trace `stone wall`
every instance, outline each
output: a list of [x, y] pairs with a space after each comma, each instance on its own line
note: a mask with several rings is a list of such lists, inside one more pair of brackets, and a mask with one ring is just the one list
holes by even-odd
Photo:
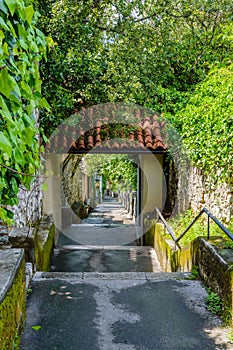
[[228, 224], [233, 220], [233, 184], [221, 183], [216, 175], [216, 179], [206, 175], [202, 170], [191, 166], [188, 161], [184, 161], [176, 162], [176, 167], [172, 161], [169, 167], [169, 175], [167, 178], [167, 186], [168, 188], [167, 199], [168, 204], [165, 213], [166, 211], [174, 216], [179, 213], [181, 213], [191, 208], [197, 214], [204, 206], [221, 221]]
[[196, 168], [192, 168], [190, 176], [190, 200], [191, 208], [195, 211], [199, 211], [203, 206], [207, 208], [215, 216], [221, 221], [228, 223], [233, 219], [233, 184], [229, 185], [225, 183], [221, 183], [220, 181], [211, 179], [211, 178], [204, 175], [202, 171]]
[[22, 187], [21, 187], [18, 194], [19, 203], [10, 209], [14, 211], [14, 222], [15, 222], [14, 226], [21, 227], [30, 226], [39, 221], [42, 215], [42, 196], [41, 183], [41, 179], [35, 179], [31, 184], [30, 190]]
[[233, 277], [232, 264], [229, 265], [218, 253], [215, 247], [208, 242], [203, 239], [199, 239], [199, 248], [197, 252], [195, 265], [197, 265], [199, 273], [206, 286], [211, 288], [210, 289], [214, 292], [219, 295], [224, 302], [224, 306], [232, 309], [233, 303], [232, 286], [233, 288]]
[[[70, 155], [63, 161], [62, 174], [62, 204], [63, 228], [67, 224], [75, 223], [79, 223], [81, 219], [85, 218], [88, 214], [90, 207], [93, 206], [88, 197], [88, 193], [89, 182], [88, 184], [89, 179], [85, 174], [85, 165], [82, 160], [82, 156], [78, 155]], [[69, 216], [71, 220], [66, 220]]]
[[[14, 227], [19, 228], [26, 228], [34, 226], [38, 224], [42, 217], [43, 212], [42, 197], [41, 183], [41, 179], [37, 179], [32, 182], [30, 189], [22, 188], [22, 186], [19, 190], [18, 197], [19, 201], [18, 204], [12, 207], [9, 207], [9, 210], [13, 211], [14, 215]], [[0, 224], [0, 247], [9, 244], [9, 233], [12, 228], [5, 225]]]
[[[149, 228], [145, 235], [145, 240], [146, 244], [152, 246], [155, 250], [158, 256], [163, 272], [190, 272], [194, 266], [198, 268], [199, 275], [207, 287], [220, 296], [223, 301], [223, 309], [226, 313], [230, 310], [232, 316], [233, 304], [233, 264], [228, 262], [220, 255], [215, 246], [211, 244], [201, 237], [199, 237], [189, 244], [181, 249], [175, 247], [174, 243], [164, 232], [164, 228], [163, 224], [155, 222], [149, 224], [145, 222]], [[233, 323], [233, 315], [232, 318]]]
[[0, 282], [0, 346], [1, 350], [15, 349], [19, 340], [18, 336], [22, 329], [25, 318], [25, 303], [26, 299], [25, 276], [25, 266], [23, 249], [6, 249], [4, 250], [0, 250], [0, 273], [1, 277]]
[[81, 165], [81, 156], [79, 155], [72, 155], [67, 157], [67, 159], [63, 162], [62, 173], [62, 196], [63, 194], [62, 201], [62, 205], [64, 206], [68, 205], [72, 206], [73, 203], [77, 202], [82, 201], [82, 177], [80, 169]]

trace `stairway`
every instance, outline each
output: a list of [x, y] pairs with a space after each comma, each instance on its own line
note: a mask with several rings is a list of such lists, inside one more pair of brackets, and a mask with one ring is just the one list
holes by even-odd
[[161, 268], [157, 257], [153, 248], [137, 246], [136, 241], [138, 237], [139, 229], [130, 217], [128, 213], [123, 207], [121, 203], [114, 198], [110, 197], [106, 197], [102, 203], [98, 205], [86, 219], [82, 220], [81, 224], [75, 224], [64, 228], [62, 234], [59, 238], [57, 246], [51, 261], [51, 271], [56, 272], [152, 272], [160, 272]]
[[[182, 350], [204, 350], [231, 349], [226, 342], [221, 342], [210, 335], [216, 324], [216, 320], [207, 313], [204, 301], [207, 293], [199, 281], [186, 280], [189, 274], [169, 273], [163, 273], [154, 250], [150, 247], [144, 247], [136, 246], [136, 227], [130, 220], [119, 203], [113, 199], [109, 199], [96, 208], [90, 216], [79, 225], [74, 225], [65, 229], [58, 242], [59, 243], [52, 258], [50, 272], [36, 272], [31, 285], [32, 293], [28, 296], [26, 324], [21, 339], [20, 350], [91, 350]], [[126, 219], [127, 223], [123, 224]]]

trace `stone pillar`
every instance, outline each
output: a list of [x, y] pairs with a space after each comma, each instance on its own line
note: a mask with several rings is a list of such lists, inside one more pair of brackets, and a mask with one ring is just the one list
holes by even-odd
[[49, 216], [52, 216], [57, 233], [61, 231], [62, 226], [61, 213], [61, 168], [60, 170], [61, 164], [62, 156], [58, 154], [45, 154], [46, 166], [46, 175], [47, 177], [45, 181], [47, 184], [47, 188], [44, 192], [43, 199], [44, 212]]
[[140, 161], [142, 172], [143, 172], [142, 177], [142, 181], [141, 185], [142, 189], [142, 212], [145, 213], [153, 211], [154, 208], [157, 207], [162, 210], [163, 206], [163, 186], [165, 182], [164, 180], [163, 167], [163, 154], [154, 155], [150, 153], [144, 154], [140, 156]]

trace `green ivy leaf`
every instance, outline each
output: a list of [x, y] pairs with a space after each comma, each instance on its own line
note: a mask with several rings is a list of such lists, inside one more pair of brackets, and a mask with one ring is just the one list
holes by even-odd
[[[39, 150], [38, 140], [35, 136], [37, 132], [33, 115], [33, 110], [38, 107], [38, 101], [42, 96], [39, 90], [41, 85], [38, 63], [45, 51], [46, 41], [42, 32], [36, 32], [35, 21], [32, 23], [34, 15], [34, 10], [32, 5], [25, 7], [24, 1], [14, 0], [0, 0], [0, 111], [1, 115], [0, 126], [0, 162], [16, 171], [34, 174], [40, 165], [38, 156]], [[14, 205], [18, 203], [17, 193], [20, 183], [30, 188], [30, 183], [33, 177], [29, 176], [22, 176], [3, 167], [0, 167], [0, 201], [1, 205]], [[4, 223], [10, 224], [13, 213], [0, 206], [0, 216]], [[39, 37], [37, 42], [37, 34]]]
[[[8, 68], [5, 68], [1, 70], [0, 77], [0, 92], [5, 96], [10, 99], [15, 100], [14, 97], [14, 96], [17, 98], [15, 99], [20, 99], [21, 94], [17, 83], [14, 78], [10, 75], [7, 69]], [[12, 95], [14, 94], [15, 92], [15, 95]]]
[[1, 28], [6, 30], [7, 32], [9, 29], [9, 28], [6, 23], [2, 17], [0, 17], [0, 26]]
[[13, 16], [17, 5], [17, 2], [14, 0], [4, 0], [8, 7], [12, 16]]
[[31, 24], [32, 22], [32, 21], [34, 14], [34, 10], [32, 5], [30, 5], [26, 7], [25, 10], [25, 17], [28, 23]]
[[8, 13], [8, 10], [6, 6], [5, 5], [4, 1], [2, 0], [0, 2], [0, 10], [6, 14]]
[[2, 133], [4, 132], [0, 132], [0, 148], [2, 152], [8, 154], [6, 155], [11, 156], [12, 152], [12, 146], [10, 142], [7, 137]]

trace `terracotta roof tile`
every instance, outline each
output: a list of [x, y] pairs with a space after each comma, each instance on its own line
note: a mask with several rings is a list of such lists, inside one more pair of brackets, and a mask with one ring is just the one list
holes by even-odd
[[[111, 111], [103, 109], [103, 116], [102, 120], [98, 114], [98, 110], [94, 106], [87, 115], [85, 112], [81, 118], [74, 119], [74, 125], [62, 125], [54, 136], [50, 139], [50, 143], [46, 147], [47, 152], [70, 153], [88, 153], [90, 150], [94, 152], [113, 152], [130, 151], [141, 152], [147, 149], [153, 152], [162, 152], [167, 150], [167, 147], [163, 138], [163, 133], [164, 125], [155, 114], [150, 116], [144, 115], [140, 110], [136, 110], [133, 120], [131, 120], [129, 124], [126, 124], [126, 120], [123, 114], [120, 118], [117, 115], [118, 123], [114, 122], [114, 118], [113, 116], [117, 111], [113, 109]], [[99, 116], [94, 119], [95, 112]]]

